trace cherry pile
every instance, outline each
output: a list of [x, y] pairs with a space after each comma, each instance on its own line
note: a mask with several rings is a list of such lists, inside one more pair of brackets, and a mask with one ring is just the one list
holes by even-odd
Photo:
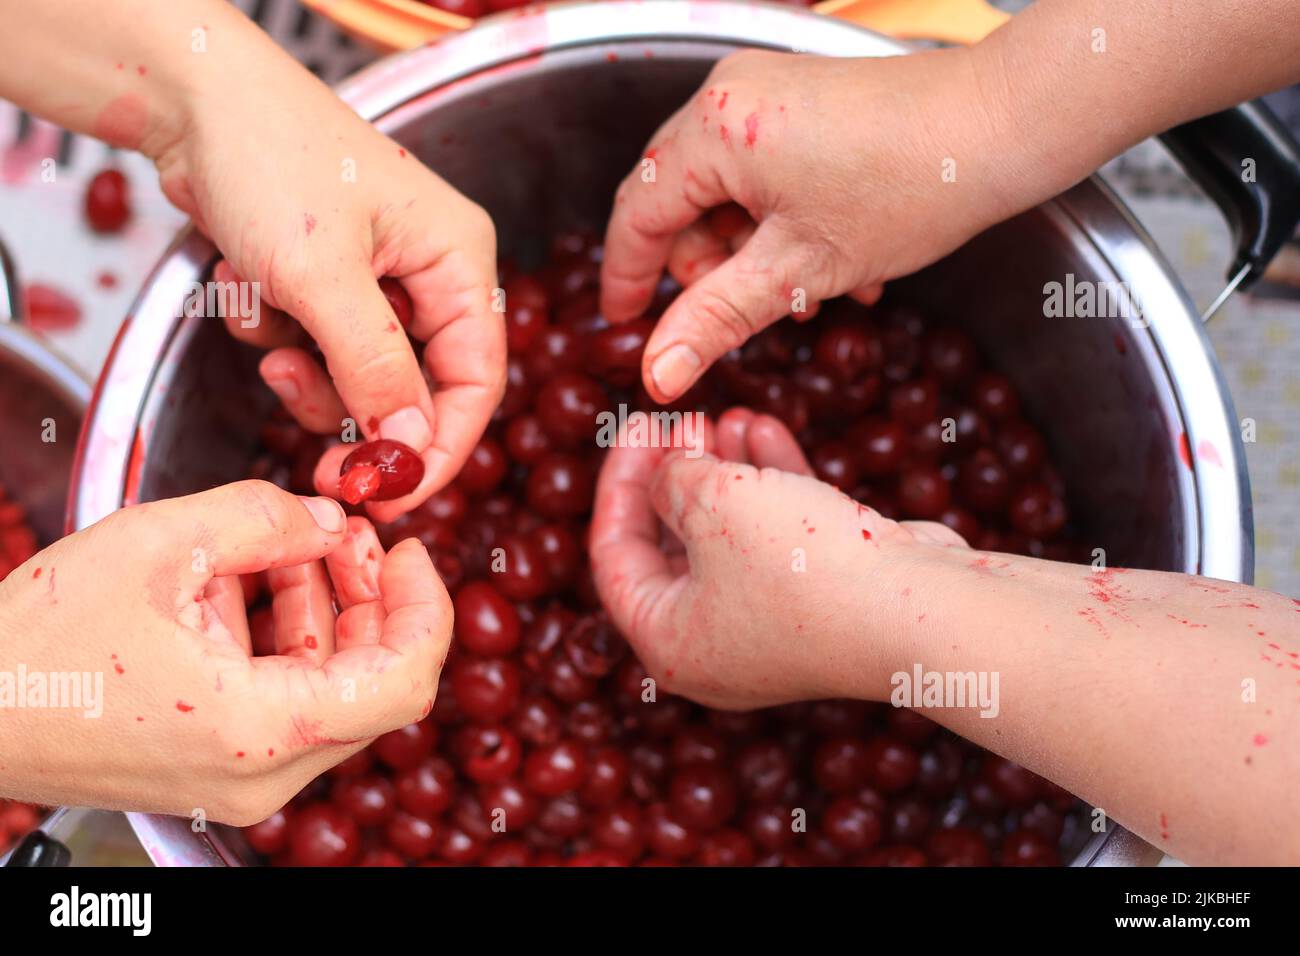
[[[488, 431], [454, 483], [379, 533], [387, 546], [414, 535], [428, 548], [455, 601], [455, 639], [433, 710], [425, 720], [388, 734], [312, 783], [282, 810], [244, 832], [251, 847], [272, 863], [295, 865], [927, 865], [1051, 865], [1069, 857], [1087, 837], [1079, 802], [1063, 789], [954, 735], [917, 712], [850, 700], [808, 702], [748, 713], [715, 712], [664, 692], [646, 700], [645, 672], [602, 610], [585, 559], [585, 539], [601, 452], [594, 440], [599, 410], [654, 407], [640, 385], [640, 357], [654, 321], [680, 289], [666, 277], [646, 318], [611, 328], [597, 310], [600, 246], [583, 234], [556, 236], [547, 266], [531, 273], [503, 264], [509, 350], [507, 391]], [[717, 414], [739, 403], [776, 415], [797, 435], [819, 475], [890, 517], [942, 520], [978, 548], [1075, 558], [1062, 487], [1041, 435], [1023, 416], [1012, 383], [985, 366], [967, 334], [897, 302], [868, 309], [846, 300], [829, 303], [809, 322], [782, 321], [727, 357], [674, 406]], [[279, 412], [265, 425], [253, 474], [310, 494], [312, 467], [328, 440], [306, 434]], [[255, 646], [271, 652], [270, 611], [259, 605], [252, 616]]]
[[[0, 581], [7, 577], [14, 569], [37, 553], [39, 545], [36, 535], [28, 524], [25, 512], [21, 505], [9, 499], [0, 485]], [[0, 854], [4, 854], [13, 845], [38, 825], [44, 813], [39, 807], [18, 801], [0, 799]]]

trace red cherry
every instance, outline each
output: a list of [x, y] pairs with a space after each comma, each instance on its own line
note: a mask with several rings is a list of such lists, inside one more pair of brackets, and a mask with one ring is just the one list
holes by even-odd
[[838, 797], [828, 804], [822, 815], [821, 826], [824, 833], [836, 846], [845, 851], [859, 853], [871, 848], [879, 840], [882, 830], [882, 823], [879, 814], [850, 797]]
[[866, 743], [855, 737], [835, 737], [820, 743], [813, 755], [813, 773], [818, 785], [827, 792], [836, 794], [853, 792], [865, 782], [871, 767], [871, 754]]
[[991, 420], [997, 422], [1004, 422], [1016, 417], [1019, 412], [1019, 400], [1013, 385], [1005, 376], [997, 373], [986, 372], [979, 375], [971, 389], [971, 397], [977, 407]]
[[947, 507], [950, 499], [950, 490], [948, 482], [937, 468], [926, 466], [915, 466], [905, 470], [900, 477], [898, 493], [900, 505], [906, 517], [931, 520], [939, 518]]
[[429, 4], [447, 12], [470, 18], [475, 18], [485, 15], [489, 9], [488, 3], [484, 0], [427, 0]]
[[506, 311], [505, 318], [508, 349], [513, 352], [524, 352], [531, 346], [549, 322], [549, 302], [545, 287], [534, 277], [520, 275], [510, 279], [504, 285]]
[[598, 845], [615, 853], [629, 864], [636, 861], [642, 853], [646, 844], [645, 827], [641, 806], [633, 800], [623, 800], [597, 812], [591, 820], [591, 836]]
[[707, 834], [703, 837], [696, 861], [699, 865], [713, 867], [748, 867], [754, 864], [756, 853], [753, 844], [745, 834], [736, 829], [724, 828]]
[[511, 458], [519, 464], [528, 465], [536, 464], [552, 447], [551, 440], [542, 426], [540, 419], [534, 414], [528, 413], [511, 418], [506, 427], [504, 438], [506, 450]]
[[1041, 539], [1051, 537], [1061, 530], [1067, 519], [1064, 503], [1042, 484], [1031, 484], [1013, 494], [1008, 513], [1011, 524], [1017, 531]]
[[879, 420], [860, 423], [851, 430], [851, 443], [859, 449], [859, 462], [863, 475], [877, 477], [896, 473], [902, 464], [908, 444], [908, 434], [901, 425], [893, 422]]
[[283, 808], [273, 813], [263, 821], [244, 828], [242, 832], [250, 847], [256, 852], [266, 856], [274, 856], [279, 854], [287, 847], [290, 834], [289, 817]]
[[930, 836], [927, 847], [930, 856], [939, 866], [988, 866], [991, 862], [991, 855], [989, 849], [982, 836], [975, 830], [968, 827], [952, 827], [939, 830]]
[[318, 803], [306, 807], [291, 820], [289, 838], [289, 854], [294, 865], [308, 867], [334, 867], [350, 865], [358, 857], [360, 850], [360, 834], [355, 823], [345, 812], [330, 804]]
[[592, 336], [587, 342], [587, 352], [592, 373], [613, 385], [625, 387], [636, 384], [639, 380], [643, 352], [654, 326], [653, 322], [647, 319], [638, 319], [601, 330]]
[[383, 763], [396, 770], [401, 770], [416, 766], [430, 754], [436, 740], [437, 732], [429, 721], [419, 721], [380, 736], [371, 746], [372, 753]]
[[544, 516], [551, 518], [564, 518], [580, 516], [590, 510], [594, 488], [594, 480], [590, 469], [585, 462], [567, 454], [553, 453], [545, 457], [534, 466], [527, 482], [527, 498], [529, 506]]
[[388, 823], [384, 832], [390, 846], [408, 860], [419, 861], [431, 855], [437, 847], [440, 834], [438, 826], [426, 819], [404, 812], [399, 812]]
[[843, 383], [857, 378], [863, 372], [880, 370], [884, 362], [884, 349], [878, 336], [870, 329], [861, 325], [838, 325], [826, 329], [819, 338], [814, 349], [814, 356], [819, 364], [830, 371]]
[[397, 799], [394, 785], [388, 778], [374, 774], [362, 776], [337, 779], [332, 791], [332, 801], [347, 813], [357, 824], [363, 826], [379, 826], [391, 818], [397, 807]]
[[1000, 863], [1005, 866], [1060, 866], [1060, 860], [1055, 846], [1041, 834], [1031, 829], [1020, 829], [1007, 835], [1002, 842], [1000, 854]]
[[498, 657], [494, 658], [460, 657], [449, 667], [451, 684], [458, 705], [461, 711], [473, 720], [485, 723], [492, 723], [502, 720], [514, 710], [520, 696], [521, 680], [518, 665], [510, 658]]
[[523, 746], [517, 735], [505, 728], [497, 726], [470, 725], [458, 729], [452, 741], [452, 746], [463, 772], [469, 779], [478, 783], [493, 783], [508, 779], [518, 770], [523, 758]]
[[124, 174], [118, 169], [111, 168], [97, 172], [88, 183], [84, 198], [84, 211], [87, 222], [93, 231], [103, 234], [115, 233], [121, 230], [132, 216], [129, 184]]
[[469, 495], [478, 496], [486, 495], [495, 490], [504, 478], [508, 469], [508, 462], [505, 452], [499, 444], [485, 435], [471, 451], [457, 478], [458, 485]]
[[547, 797], [554, 797], [573, 791], [581, 785], [586, 775], [587, 761], [581, 748], [574, 742], [561, 740], [553, 744], [536, 748], [525, 760], [523, 774], [525, 785], [534, 793]]
[[542, 386], [535, 402], [535, 412], [548, 435], [559, 445], [570, 448], [595, 442], [597, 414], [608, 407], [608, 397], [599, 384], [589, 377], [576, 372], [564, 372], [553, 377]]
[[644, 819], [648, 842], [653, 852], [662, 857], [674, 860], [684, 860], [693, 857], [698, 851], [700, 844], [700, 834], [678, 823], [665, 803], [653, 803], [647, 807]]
[[[366, 500], [384, 501], [401, 497], [414, 491], [424, 476], [424, 464], [418, 453], [402, 443], [386, 439], [378, 439], [361, 444], [345, 458], [340, 468], [340, 485], [346, 501], [354, 505]], [[375, 486], [373, 476], [367, 468], [379, 471], [379, 484]], [[363, 469], [361, 474], [355, 477], [348, 474], [355, 469]]]
[[523, 534], [513, 534], [502, 539], [499, 545], [501, 566], [494, 576], [494, 583], [505, 596], [516, 601], [533, 600], [546, 594], [551, 589], [551, 578], [546, 563], [546, 556], [532, 536]]
[[674, 818], [696, 830], [710, 830], [719, 826], [730, 818], [735, 809], [737, 797], [735, 781], [722, 766], [707, 764], [695, 764], [679, 769], [673, 776], [669, 785], [669, 802]]
[[455, 771], [444, 759], [435, 756], [427, 759], [416, 766], [402, 771], [396, 777], [396, 799], [402, 810], [426, 820], [434, 820], [451, 805], [456, 793]]
[[463, 647], [475, 654], [488, 657], [508, 655], [520, 644], [521, 626], [516, 609], [487, 581], [470, 581], [461, 586], [453, 600], [455, 636]]

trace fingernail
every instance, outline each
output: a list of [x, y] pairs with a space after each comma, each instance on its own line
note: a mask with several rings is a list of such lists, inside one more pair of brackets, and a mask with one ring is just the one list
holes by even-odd
[[300, 500], [311, 514], [318, 526], [323, 530], [329, 533], [340, 533], [346, 529], [346, 515], [341, 506], [335, 501], [329, 498], [300, 496]]
[[298, 384], [293, 378], [287, 377], [265, 379], [269, 388], [287, 405], [296, 403], [300, 398], [301, 394]]
[[651, 376], [658, 390], [667, 397], [674, 398], [685, 389], [702, 366], [702, 362], [699, 356], [689, 345], [678, 344], [670, 347], [655, 359], [651, 366]]
[[391, 414], [381, 421], [378, 434], [382, 438], [401, 442], [420, 452], [432, 443], [432, 433], [427, 419], [421, 410], [412, 406], [400, 410]]

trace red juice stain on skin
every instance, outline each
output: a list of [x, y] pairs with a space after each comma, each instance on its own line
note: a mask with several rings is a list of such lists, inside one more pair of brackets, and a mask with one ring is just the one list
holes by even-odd
[[725, 108], [726, 104], [729, 94], [726, 90], [721, 95], [718, 101], [717, 106], [720, 111]]
[[96, 277], [96, 283], [97, 287], [103, 290], [111, 290], [116, 289], [119, 283], [116, 275], [108, 270], [103, 270], [98, 273]]
[[268, 757], [273, 757], [275, 752], [273, 748], [268, 748], [267, 755], [268, 753]]
[[244, 751], [240, 751], [236, 753], [236, 757], [239, 758], [243, 758], [245, 755]]
[[1193, 629], [1203, 629], [1209, 626], [1203, 623], [1194, 623], [1187, 619], [1178, 617], [1173, 614], [1166, 614], [1167, 618], [1186, 627]]
[[148, 73], [147, 68], [143, 65], [137, 66], [137, 72], [139, 76], [144, 76]]
[[120, 675], [124, 674], [124, 667], [120, 663], [116, 663], [113, 665], [116, 673]]
[[867, 529], [862, 529], [861, 533], [864, 540], [868, 541], [872, 540], [872, 535]]
[[194, 710], [193, 706], [178, 700], [175, 705], [177, 710], [183, 713], [188, 713]]
[[304, 637], [304, 646], [309, 649], [316, 649], [318, 645], [317, 639], [315, 635], [309, 634]]
[[1161, 832], [1161, 837], [1164, 841], [1169, 839], [1168, 824], [1166, 814], [1162, 812], [1159, 817], [1159, 821]]
[[815, 533], [815, 527], [809, 527], [806, 532], [810, 534]]
[[304, 215], [304, 219], [305, 235], [310, 236], [314, 230], [317, 224], [316, 218], [308, 213]]
[[1253, 742], [1256, 747], [1261, 747], [1267, 745], [1269, 741], [1268, 737], [1262, 733], [1256, 733], [1253, 738]]
[[1208, 440], [1202, 440], [1197, 447], [1197, 457], [1201, 460], [1221, 468], [1223, 464], [1215, 446]]
[[720, 127], [720, 139], [726, 144], [730, 145], [730, 134], [727, 126], [724, 125]]
[[1111, 572], [1105, 568], [1094, 573], [1089, 582], [1090, 592], [1094, 599], [1102, 603], [1109, 603], [1114, 600], [1122, 600], [1122, 595], [1117, 592], [1117, 584], [1111, 577]]
[[50, 285], [42, 283], [32, 283], [25, 287], [24, 294], [27, 311], [27, 320], [30, 327], [39, 332], [63, 331], [76, 327], [82, 319], [81, 308], [76, 300], [62, 291]]
[[37, 579], [41, 576], [42, 568], [38, 566], [34, 571], [32, 575], [33, 579]]
[[1186, 433], [1182, 431], [1179, 438], [1179, 456], [1181, 461], [1189, 470], [1193, 468], [1192, 456], [1188, 437]]
[[101, 110], [92, 127], [92, 135], [118, 148], [137, 149], [142, 141], [148, 124], [148, 111], [144, 99], [136, 94], [123, 94], [113, 99]]
[[403, 148], [399, 148], [398, 152], [400, 158], [406, 158], [407, 154], [406, 150]]
[[745, 119], [745, 144], [747, 148], [753, 149], [758, 137], [759, 117], [757, 111], [748, 115]]

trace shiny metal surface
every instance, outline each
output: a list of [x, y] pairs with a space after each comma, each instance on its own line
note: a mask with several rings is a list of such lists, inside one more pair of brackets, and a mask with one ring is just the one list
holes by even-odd
[[62, 536], [77, 441], [92, 389], [84, 377], [52, 349], [21, 324], [21, 317], [11, 310], [20, 302], [18, 279], [8, 252], [0, 245], [0, 407], [6, 411], [0, 418], [0, 485], [11, 498], [23, 506], [42, 546]]
[[[1252, 559], [1249, 489], [1234, 415], [1194, 307], [1145, 233], [1101, 182], [1094, 180], [979, 237], [930, 270], [898, 284], [898, 292], [961, 322], [1020, 387], [1070, 481], [1071, 504], [1109, 563], [1199, 573], [1249, 582]], [[465, 34], [382, 61], [345, 83], [340, 91], [357, 109], [489, 210], [497, 224], [502, 251], [527, 262], [556, 227], [602, 224], [617, 180], [634, 164], [648, 135], [699, 85], [719, 56], [746, 46], [844, 56], [893, 56], [907, 51], [888, 39], [790, 7], [650, 0], [556, 7], [489, 18]], [[80, 528], [130, 501], [178, 494], [242, 476], [252, 453], [256, 425], [273, 399], [252, 374], [257, 355], [229, 340], [219, 322], [172, 318], [190, 283], [202, 278], [216, 251], [192, 231], [181, 236], [150, 278], [119, 337], [92, 410], [72, 505]], [[1136, 329], [1120, 319], [1044, 319], [1042, 286], [1069, 273], [1093, 281], [1125, 281], [1139, 291], [1149, 326]], [[1160, 853], [1117, 829], [1093, 839], [1077, 863], [1148, 863]], [[205, 839], [135, 814], [133, 822], [164, 858], [186, 850], [158, 846], [159, 839]], [[227, 855], [211, 847], [190, 858], [216, 860]], [[1181, 458], [1179, 446], [1208, 451]]]

